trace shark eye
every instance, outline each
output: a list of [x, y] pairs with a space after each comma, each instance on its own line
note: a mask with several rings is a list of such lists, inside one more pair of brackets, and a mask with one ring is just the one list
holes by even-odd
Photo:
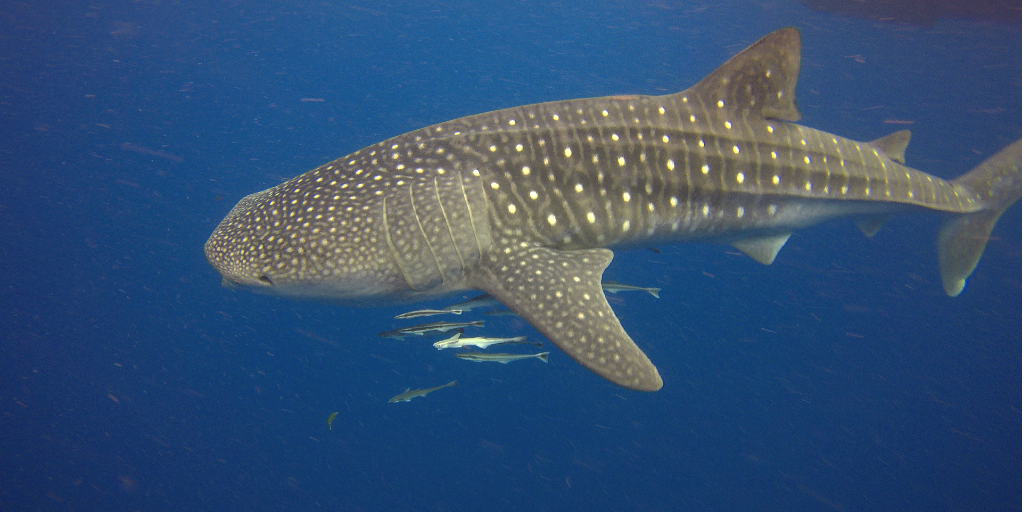
[[273, 284], [272, 280], [267, 276], [266, 275], [262, 275], [257, 279], [261, 282], [265, 284], [270, 285], [272, 286]]

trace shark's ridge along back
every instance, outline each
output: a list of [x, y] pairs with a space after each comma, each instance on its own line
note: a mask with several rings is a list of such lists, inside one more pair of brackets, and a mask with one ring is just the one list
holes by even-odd
[[657, 369], [623, 329], [601, 290], [601, 276], [613, 257], [610, 248], [652, 243], [699, 240], [730, 244], [762, 264], [772, 263], [795, 229], [847, 215], [870, 237], [895, 212], [932, 211], [947, 216], [937, 241], [943, 285], [948, 295], [958, 295], [976, 266], [996, 220], [1021, 197], [1021, 144], [1018, 140], [959, 179], [947, 181], [903, 165], [910, 131], [899, 131], [870, 142], [860, 142], [792, 123], [800, 118], [794, 95], [800, 67], [800, 39], [796, 29], [783, 29], [763, 37], [688, 90], [662, 97], [616, 96], [527, 105], [453, 120], [395, 137], [323, 165], [274, 188], [242, 198], [216, 229], [205, 246], [207, 258], [229, 283], [269, 293], [355, 304], [411, 302], [466, 289], [484, 290], [521, 316], [570, 356], [605, 379], [631, 389], [653, 391], [664, 385]]

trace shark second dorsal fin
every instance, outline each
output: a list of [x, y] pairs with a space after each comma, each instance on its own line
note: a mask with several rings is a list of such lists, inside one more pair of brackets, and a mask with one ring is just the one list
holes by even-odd
[[762, 117], [790, 121], [798, 121], [801, 115], [795, 104], [795, 90], [800, 68], [800, 36], [795, 28], [784, 28], [767, 35], [729, 60], [690, 89], [679, 94], [695, 94], [711, 105], [721, 101], [725, 105], [759, 113]]
[[901, 130], [870, 142], [869, 144], [885, 154], [888, 158], [901, 164], [905, 164], [905, 151], [909, 143], [911, 136], [911, 130]]

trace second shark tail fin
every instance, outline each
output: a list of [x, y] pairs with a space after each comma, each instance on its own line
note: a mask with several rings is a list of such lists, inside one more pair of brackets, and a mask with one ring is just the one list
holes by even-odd
[[983, 204], [984, 208], [975, 212], [952, 216], [944, 221], [937, 240], [941, 276], [946, 293], [951, 297], [961, 293], [968, 278], [975, 268], [985, 248], [994, 225], [1005, 210], [1021, 198], [1022, 188], [1021, 180], [1022, 150], [1021, 140], [1017, 140], [983, 162], [966, 174], [956, 179], [953, 183], [962, 187], [976, 200]]

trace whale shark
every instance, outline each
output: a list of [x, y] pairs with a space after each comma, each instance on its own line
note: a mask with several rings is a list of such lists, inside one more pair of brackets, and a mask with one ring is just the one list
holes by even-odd
[[973, 272], [999, 215], [1021, 197], [1021, 143], [1019, 139], [957, 179], [945, 180], [905, 166], [904, 156], [911, 132], [902, 130], [869, 142], [856, 141], [794, 123], [801, 118], [794, 97], [800, 66], [800, 37], [796, 29], [785, 28], [765, 36], [686, 91], [662, 96], [617, 96], [538, 103], [460, 118], [402, 134], [325, 164], [271, 188], [242, 198], [218, 225], [205, 245], [205, 255], [227, 285], [284, 296], [358, 305], [410, 303], [473, 288], [489, 294], [532, 325], [566, 354], [607, 380], [632, 390], [655, 391], [664, 385], [657, 368], [624, 330], [602, 291], [601, 278], [616, 249], [662, 243], [696, 241], [728, 244], [763, 264], [771, 264], [794, 230], [839, 217], [850, 217], [869, 237], [893, 214], [931, 211], [944, 216], [937, 240], [941, 281], [948, 296], [958, 295]]

